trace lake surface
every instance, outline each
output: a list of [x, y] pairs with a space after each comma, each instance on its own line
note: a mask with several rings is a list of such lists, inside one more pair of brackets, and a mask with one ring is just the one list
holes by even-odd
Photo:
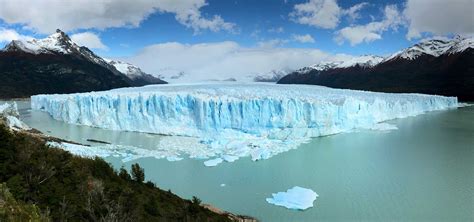
[[[146, 178], [156, 183], [160, 188], [171, 191], [185, 198], [197, 196], [205, 202], [231, 212], [253, 216], [263, 221], [308, 221], [323, 220], [340, 221], [355, 220], [390, 221], [396, 220], [453, 221], [474, 221], [474, 106], [451, 110], [432, 112], [427, 114], [388, 122], [396, 125], [400, 129], [388, 132], [362, 131], [312, 139], [310, 143], [302, 145], [298, 148], [262, 161], [254, 162], [247, 158], [243, 158], [231, 163], [223, 163], [216, 167], [205, 167], [202, 160], [190, 159], [172, 162], [163, 159], [145, 158], [123, 163], [117, 158], [105, 158], [116, 168], [123, 166], [127, 167], [136, 162], [145, 168]], [[28, 101], [18, 102], [22, 120], [31, 126], [47, 134], [82, 143], [91, 144], [87, 139], [95, 139], [120, 144], [152, 149], [162, 137], [157, 135], [129, 132], [118, 132], [68, 124], [54, 120], [45, 113], [30, 110]], [[304, 211], [295, 211], [269, 204], [264, 200], [273, 193], [284, 191], [294, 186], [308, 187], [319, 194], [314, 207]]]

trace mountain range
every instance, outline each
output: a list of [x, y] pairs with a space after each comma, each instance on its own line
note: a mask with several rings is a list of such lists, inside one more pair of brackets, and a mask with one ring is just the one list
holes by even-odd
[[[267, 73], [246, 75], [245, 79], [252, 81], [276, 82], [280, 84], [311, 84], [331, 87], [384, 92], [415, 93], [420, 93], [456, 96], [462, 100], [474, 100], [474, 38], [468, 38], [456, 37], [452, 39], [428, 39], [386, 57], [367, 55], [336, 61], [325, 61], [293, 71], [287, 70], [273, 70]], [[97, 91], [123, 87], [140, 86], [151, 84], [162, 84], [166, 82], [159, 78], [144, 72], [138, 67], [125, 62], [107, 59], [100, 57], [86, 47], [77, 45], [60, 29], [45, 39], [15, 40], [4, 47], [0, 53], [0, 98], [15, 98], [26, 97], [37, 94], [66, 93]], [[183, 72], [178, 75], [169, 77], [170, 80], [188, 79]], [[225, 81], [236, 81], [236, 78], [229, 78]]]
[[279, 80], [278, 84], [310, 84], [326, 86], [336, 88], [343, 88], [383, 92], [412, 93], [418, 93], [435, 94], [449, 96], [456, 96], [462, 100], [474, 100], [474, 38], [463, 38], [458, 36], [452, 39], [432, 39], [426, 40], [384, 58], [382, 57], [368, 55], [354, 58], [344, 61], [326, 61], [294, 71]]
[[66, 93], [96, 91], [105, 90], [122, 87], [139, 86], [150, 84], [161, 84], [166, 82], [143, 72], [139, 68], [127, 63], [109, 60], [104, 59], [94, 53], [86, 47], [77, 45], [62, 30], [57, 30], [55, 33], [43, 39], [19, 40], [14, 40], [5, 46], [0, 52], [0, 94], [0, 98], [14, 98], [27, 97], [36, 94], [49, 93]]

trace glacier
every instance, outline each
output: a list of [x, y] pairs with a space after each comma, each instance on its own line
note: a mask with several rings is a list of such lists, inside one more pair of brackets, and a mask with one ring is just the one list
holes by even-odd
[[17, 131], [26, 130], [30, 130], [31, 128], [26, 124], [19, 119], [20, 116], [16, 102], [8, 103], [9, 102], [1, 104], [0, 105], [0, 120], [4, 120], [7, 126], [11, 129]]
[[46, 111], [55, 119], [70, 123], [115, 130], [123, 130], [177, 136], [163, 139], [157, 146], [160, 150], [170, 150], [171, 160], [179, 160], [181, 154], [188, 155], [193, 158], [212, 159], [220, 158], [225, 162], [232, 162], [241, 157], [248, 156], [255, 160], [266, 159], [274, 155], [297, 147], [302, 143], [307, 142], [309, 138], [347, 132], [357, 129], [397, 129], [383, 122], [388, 120], [416, 115], [431, 111], [459, 107], [457, 98], [432, 95], [414, 94], [396, 94], [337, 89], [319, 86], [305, 85], [278, 85], [270, 83], [201, 83], [193, 84], [152, 85], [141, 87], [116, 89], [107, 91], [70, 94], [36, 95], [31, 97], [32, 109]]
[[297, 186], [289, 189], [285, 192], [280, 192], [272, 194], [272, 198], [266, 198], [266, 201], [271, 204], [285, 207], [289, 209], [300, 210], [304, 210], [308, 208], [313, 207], [313, 203], [319, 195], [315, 192], [313, 190]]

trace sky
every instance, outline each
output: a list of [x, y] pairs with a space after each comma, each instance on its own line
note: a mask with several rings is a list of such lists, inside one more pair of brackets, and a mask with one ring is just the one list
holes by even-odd
[[43, 38], [52, 33], [58, 28], [66, 32], [76, 43], [89, 47], [100, 56], [119, 59], [134, 63], [146, 71], [153, 73], [169, 73], [184, 72], [196, 75], [214, 72], [255, 73], [281, 69], [294, 69], [324, 60], [335, 60], [349, 56], [371, 54], [386, 56], [426, 38], [459, 35], [471, 36], [474, 32], [474, 0], [379, 0], [375, 1], [359, 0], [177, 0], [85, 0], [72, 1], [52, 0], [0, 0], [0, 47], [15, 39]]

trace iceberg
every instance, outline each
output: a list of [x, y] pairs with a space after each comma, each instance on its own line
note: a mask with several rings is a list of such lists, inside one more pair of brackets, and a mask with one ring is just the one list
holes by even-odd
[[165, 158], [169, 161], [179, 161], [183, 159], [177, 156], [172, 152], [165, 150], [152, 150], [140, 148], [132, 146], [125, 146], [121, 145], [109, 144], [94, 146], [75, 144], [64, 142], [60, 142], [48, 141], [47, 145], [65, 150], [72, 154], [84, 157], [92, 158], [93, 157], [100, 157], [104, 158], [113, 157], [119, 158], [123, 162], [127, 162], [142, 158], [146, 158], [151, 157], [160, 159]]
[[285, 207], [289, 209], [304, 210], [308, 208], [313, 207], [313, 203], [319, 195], [311, 189], [304, 188], [296, 186], [290, 189], [285, 192], [280, 192], [272, 194], [272, 198], [266, 198], [266, 201], [271, 204]]
[[208, 160], [204, 162], [204, 165], [209, 167], [214, 166], [216, 166], [224, 161], [223, 160], [222, 158], [216, 158], [214, 159]]
[[70, 123], [115, 130], [133, 131], [167, 135], [157, 146], [161, 158], [168, 149], [171, 161], [182, 154], [201, 159], [218, 158], [230, 162], [242, 157], [250, 157], [254, 160], [266, 159], [279, 153], [293, 149], [315, 137], [353, 131], [357, 129], [394, 129], [396, 127], [381, 123], [388, 120], [418, 115], [426, 112], [458, 107], [458, 98], [419, 94], [397, 94], [338, 89], [309, 85], [280, 85], [269, 83], [219, 83], [152, 85], [141, 87], [116, 89], [107, 91], [71, 94], [39, 95], [31, 97], [32, 109], [46, 111], [55, 119]]
[[99, 157], [106, 157], [111, 156], [110, 151], [109, 153], [107, 149], [103, 149], [96, 147], [92, 147], [84, 145], [75, 144], [64, 142], [58, 142], [50, 141], [46, 143], [49, 146], [59, 148], [67, 151], [71, 153], [72, 154], [77, 155], [83, 157], [90, 157], [90, 158], [98, 156]]
[[166, 159], [171, 162], [178, 161], [182, 160], [183, 158], [182, 157], [174, 156], [167, 156]]

